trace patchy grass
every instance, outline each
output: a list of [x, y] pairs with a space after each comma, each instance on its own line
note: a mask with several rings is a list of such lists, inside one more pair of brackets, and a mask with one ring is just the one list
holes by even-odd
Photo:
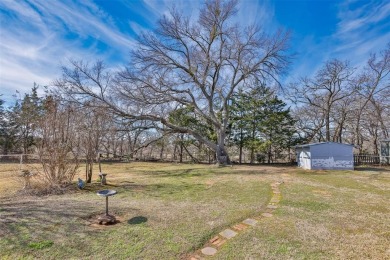
[[273, 218], [263, 219], [255, 228], [249, 229], [223, 247], [216, 258], [221, 259], [361, 259], [390, 259], [390, 170], [382, 169], [374, 172], [360, 171], [297, 171], [292, 173], [289, 181], [280, 186], [282, 197], [279, 208], [275, 212]]
[[[390, 202], [390, 171], [386, 169], [371, 171], [304, 171], [290, 167], [252, 167], [248, 166], [218, 167], [206, 165], [147, 163], [103, 164], [103, 172], [107, 173], [108, 185], [103, 187], [96, 181], [83, 190], [67, 194], [38, 197], [21, 196], [7, 188], [7, 178], [0, 178], [0, 259], [32, 259], [39, 258], [58, 259], [108, 259], [180, 259], [202, 246], [206, 241], [225, 228], [246, 218], [255, 216], [264, 211], [271, 195], [270, 183], [281, 179], [281, 174], [289, 174], [288, 181], [281, 185], [282, 199], [272, 218], [264, 218], [254, 227], [248, 228], [222, 246], [215, 258], [220, 259], [383, 259], [390, 258]], [[91, 225], [91, 219], [104, 212], [105, 200], [96, 195], [96, 191], [107, 188], [117, 190], [118, 194], [109, 198], [109, 211], [118, 217], [121, 223], [106, 227]]]
[[[184, 256], [201, 246], [217, 232], [229, 225], [261, 212], [269, 199], [270, 193], [269, 183], [278, 175], [266, 174], [260, 169], [221, 168], [207, 165], [186, 165], [164, 164], [130, 163], [126, 164], [103, 164], [103, 171], [107, 173], [108, 185], [103, 187], [97, 182], [87, 185], [87, 189], [67, 194], [39, 197], [15, 196], [3, 196], [0, 201], [0, 258], [83, 258], [158, 259], [176, 259]], [[105, 208], [105, 200], [96, 195], [96, 191], [107, 188], [117, 190], [118, 194], [109, 198], [109, 211], [120, 219], [121, 223], [105, 227], [91, 225], [90, 219], [103, 213]], [[39, 241], [52, 241], [53, 245], [41, 249], [31, 248], [31, 243], [42, 243]]]

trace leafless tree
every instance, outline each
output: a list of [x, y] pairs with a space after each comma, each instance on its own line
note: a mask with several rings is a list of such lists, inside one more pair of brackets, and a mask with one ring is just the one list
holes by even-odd
[[[377, 153], [379, 140], [388, 138], [390, 126], [389, 118], [390, 107], [390, 43], [386, 49], [376, 54], [372, 54], [363, 68], [351, 69], [347, 62], [342, 62], [335, 60], [326, 63], [324, 67], [311, 79], [306, 78], [297, 83], [291, 84], [290, 93], [298, 105], [294, 112], [298, 121], [297, 126], [309, 141], [315, 140], [320, 141], [332, 141], [353, 143], [358, 150], [358, 153], [367, 152]], [[326, 137], [322, 138], [324, 132]]]
[[45, 115], [38, 124], [38, 134], [39, 140], [36, 147], [38, 157], [43, 169], [40, 175], [48, 188], [57, 188], [64, 184], [68, 184], [72, 182], [79, 166], [79, 155], [77, 154], [76, 145], [77, 140], [74, 134], [76, 132], [77, 124], [75, 114], [72, 107], [62, 107], [60, 103], [52, 97], [48, 97], [45, 102]]
[[[354, 121], [354, 134], [352, 142], [357, 145], [360, 154], [363, 144], [363, 139], [367, 138], [362, 132], [365, 127], [370, 126], [372, 136], [376, 136], [373, 141], [374, 146], [377, 147], [378, 134], [384, 138], [388, 138], [389, 134], [388, 126], [385, 121], [386, 113], [386, 108], [390, 103], [389, 91], [390, 87], [390, 42], [386, 49], [378, 54], [372, 54], [361, 72], [354, 80], [354, 88], [355, 92], [354, 99], [349, 105], [353, 107]], [[372, 122], [373, 117], [378, 124]], [[377, 125], [378, 129], [374, 129], [373, 125]], [[380, 128], [381, 132], [377, 132]]]
[[111, 122], [111, 114], [106, 112], [100, 108], [94, 107], [84, 106], [79, 109], [79, 116], [83, 118], [79, 120], [79, 122], [77, 130], [79, 138], [80, 143], [80, 147], [86, 159], [86, 182], [91, 184], [93, 172], [93, 165], [99, 153], [103, 138], [110, 132], [112, 126]]
[[[288, 34], [281, 31], [269, 36], [256, 26], [243, 27], [233, 23], [232, 19], [236, 13], [237, 1], [212, 0], [205, 3], [197, 22], [192, 21], [174, 9], [160, 20], [156, 32], [143, 34], [137, 49], [132, 52], [130, 65], [126, 70], [121, 72], [114, 83], [110, 74], [105, 74], [102, 63], [98, 63], [91, 67], [81, 62], [72, 62], [73, 69], [64, 69], [64, 77], [56, 83], [72, 94], [79, 94], [99, 100], [104, 106], [127, 118], [153, 121], [165, 126], [166, 130], [179, 133], [187, 133], [208, 146], [216, 152], [219, 163], [227, 165], [230, 161], [225, 145], [226, 133], [229, 122], [229, 110], [232, 94], [240, 87], [245, 88], [250, 80], [257, 79], [262, 81], [266, 79], [275, 80], [289, 62], [286, 54]], [[192, 107], [195, 115], [214, 127], [218, 141], [214, 142], [195, 129], [169, 122], [169, 113], [179, 107]]]
[[298, 103], [307, 105], [309, 110], [315, 108], [319, 112], [316, 117], [320, 117], [324, 120], [325, 130], [325, 141], [332, 141], [331, 134], [332, 116], [337, 104], [350, 95], [352, 90], [350, 82], [354, 69], [351, 68], [348, 62], [342, 62], [336, 59], [326, 62], [324, 65], [316, 74], [313, 78], [303, 78], [297, 83], [291, 84], [289, 92], [294, 101]]
[[299, 131], [298, 132], [300, 138], [305, 140], [308, 142], [316, 142], [316, 141], [320, 142], [325, 140], [324, 134], [322, 130], [325, 124], [323, 117], [318, 116], [320, 113], [318, 108], [307, 105], [303, 105], [294, 109], [292, 114], [296, 121], [296, 126]]

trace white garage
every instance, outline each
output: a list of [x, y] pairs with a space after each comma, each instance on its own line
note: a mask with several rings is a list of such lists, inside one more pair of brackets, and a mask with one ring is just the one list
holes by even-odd
[[295, 147], [296, 151], [296, 155], [298, 166], [305, 169], [312, 169], [335, 170], [353, 170], [354, 168], [353, 150], [354, 146], [349, 144], [345, 144], [332, 142], [323, 142], [321, 143], [316, 143], [301, 145]]

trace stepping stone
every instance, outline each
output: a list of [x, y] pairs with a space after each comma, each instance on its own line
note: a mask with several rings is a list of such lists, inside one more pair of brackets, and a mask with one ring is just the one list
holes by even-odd
[[218, 234], [220, 235], [228, 239], [229, 239], [237, 235], [237, 232], [234, 231], [230, 229], [227, 229], [223, 231]]
[[262, 213], [261, 215], [264, 217], [271, 217], [274, 216], [270, 213]]
[[204, 255], [211, 256], [215, 255], [217, 252], [218, 251], [214, 248], [210, 247], [206, 247], [201, 250], [201, 251]]
[[267, 208], [270, 209], [276, 209], [279, 207], [275, 205], [268, 205]]
[[243, 221], [243, 223], [251, 226], [257, 225], [255, 224], [259, 221], [252, 219], [247, 219]]

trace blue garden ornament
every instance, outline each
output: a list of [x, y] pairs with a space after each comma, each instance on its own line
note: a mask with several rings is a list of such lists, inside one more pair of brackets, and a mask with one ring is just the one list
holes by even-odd
[[79, 189], [83, 189], [85, 187], [85, 183], [82, 179], [78, 178], [78, 182], [77, 185]]

